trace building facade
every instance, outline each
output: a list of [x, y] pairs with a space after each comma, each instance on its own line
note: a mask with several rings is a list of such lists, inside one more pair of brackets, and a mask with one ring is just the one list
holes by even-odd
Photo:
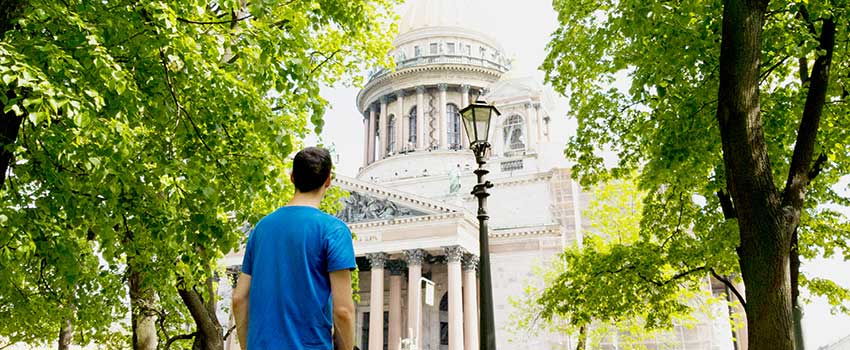
[[[566, 170], [560, 152], [543, 152], [561, 147], [550, 144], [550, 111], [541, 86], [530, 79], [511, 76], [510, 63], [498, 41], [462, 24], [459, 15], [464, 13], [461, 2], [439, 1], [414, 1], [401, 21], [393, 55], [397, 68], [374, 72], [356, 99], [357, 107], [362, 113], [364, 163], [356, 178], [337, 177], [336, 184], [352, 193], [339, 217], [348, 223], [357, 236], [355, 244], [360, 272], [360, 302], [358, 306], [357, 344], [362, 350], [399, 349], [402, 339], [414, 339], [418, 349], [451, 350], [478, 349], [478, 294], [477, 277], [478, 245], [477, 200], [469, 193], [476, 180], [472, 172], [476, 165], [458, 111], [480, 97], [495, 105], [502, 114], [492, 122], [489, 139], [493, 147], [487, 165], [494, 186], [490, 202], [491, 253], [498, 348], [503, 349], [541, 349], [554, 339], [536, 339], [513, 342], [501, 334], [509, 326], [510, 296], [519, 296], [531, 274], [531, 267], [555, 255], [576, 238], [577, 227], [576, 186]], [[424, 301], [422, 277], [434, 283], [433, 303]]]

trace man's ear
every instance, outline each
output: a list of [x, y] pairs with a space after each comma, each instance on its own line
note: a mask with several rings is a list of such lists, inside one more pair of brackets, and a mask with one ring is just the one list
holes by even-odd
[[333, 176], [331, 173], [327, 178], [323, 185], [325, 188], [329, 188], [331, 184]]
[[292, 173], [290, 173], [290, 177], [289, 177], [291, 182], [294, 184], [294, 174]]

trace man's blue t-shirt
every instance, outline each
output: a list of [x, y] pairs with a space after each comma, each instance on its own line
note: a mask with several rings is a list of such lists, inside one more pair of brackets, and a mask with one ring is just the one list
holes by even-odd
[[332, 350], [332, 310], [329, 272], [351, 269], [356, 267], [351, 232], [342, 221], [315, 208], [304, 206], [287, 206], [279, 209], [262, 219], [255, 227], [249, 237], [241, 271], [252, 276], [249, 299], [248, 350]]

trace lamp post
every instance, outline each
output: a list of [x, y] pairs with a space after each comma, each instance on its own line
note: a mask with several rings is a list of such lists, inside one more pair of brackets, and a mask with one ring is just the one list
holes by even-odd
[[494, 185], [489, 181], [484, 181], [484, 177], [489, 171], [484, 168], [486, 161], [486, 154], [491, 145], [487, 141], [493, 111], [497, 117], [499, 112], [495, 107], [486, 103], [480, 99], [461, 110], [460, 112], [470, 143], [470, 148], [474, 153], [478, 167], [474, 172], [477, 176], [477, 183], [473, 189], [472, 194], [478, 198], [478, 207], [480, 258], [479, 264], [480, 270], [480, 315], [479, 344], [481, 350], [496, 350], [495, 330], [493, 310], [493, 300], [489, 249], [488, 222], [489, 216], [486, 210], [487, 197], [490, 195], [486, 190]]

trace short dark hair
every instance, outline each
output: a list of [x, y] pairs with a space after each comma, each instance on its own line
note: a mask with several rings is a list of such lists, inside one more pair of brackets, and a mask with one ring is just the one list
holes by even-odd
[[299, 192], [311, 192], [321, 187], [330, 175], [332, 167], [332, 162], [330, 154], [328, 150], [318, 147], [308, 147], [298, 152], [294, 157], [292, 175], [294, 185]]

